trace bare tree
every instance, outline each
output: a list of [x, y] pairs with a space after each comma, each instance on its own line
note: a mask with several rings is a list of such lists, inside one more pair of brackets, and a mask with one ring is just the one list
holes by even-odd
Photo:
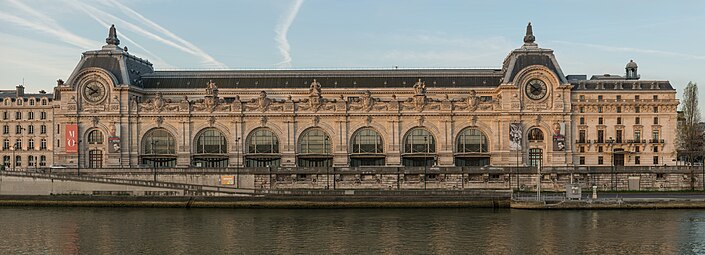
[[[682, 106], [681, 110], [683, 114], [682, 119], [679, 123], [677, 141], [679, 154], [685, 157], [686, 162], [691, 166], [698, 160], [702, 160], [704, 144], [703, 139], [703, 127], [700, 123], [700, 118], [701, 118], [698, 106], [698, 91], [697, 84], [690, 81], [684, 90]], [[694, 189], [694, 182], [695, 182], [693, 170], [691, 168], [691, 188]]]
[[698, 92], [697, 83], [689, 82], [683, 93], [683, 100], [682, 105], [683, 119], [678, 131], [678, 149], [686, 156], [689, 163], [693, 163], [696, 157], [701, 154], [703, 147], [702, 133], [703, 133], [702, 127], [699, 122], [701, 118], [698, 106]]

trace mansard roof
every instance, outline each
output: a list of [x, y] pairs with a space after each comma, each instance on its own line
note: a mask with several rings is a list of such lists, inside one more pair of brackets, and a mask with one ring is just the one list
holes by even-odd
[[158, 71], [142, 75], [141, 80], [137, 85], [144, 88], [159, 89], [177, 89], [202, 88], [210, 81], [215, 82], [219, 88], [307, 88], [314, 78], [326, 88], [409, 88], [420, 79], [429, 86], [446, 87], [497, 87], [501, 82], [503, 74], [502, 70], [495, 69], [376, 69], [374, 70], [244, 70], [222, 71]]
[[649, 80], [628, 80], [623, 78], [619, 79], [601, 79], [579, 80], [570, 80], [570, 82], [573, 86], [573, 90], [579, 90], [583, 91], [598, 90], [675, 90], [669, 81]]

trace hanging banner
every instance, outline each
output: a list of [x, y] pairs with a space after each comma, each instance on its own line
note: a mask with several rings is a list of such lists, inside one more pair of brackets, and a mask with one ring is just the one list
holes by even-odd
[[120, 151], [120, 137], [108, 137], [109, 145], [108, 151], [111, 153], [119, 153]]
[[554, 151], [564, 151], [565, 149], [565, 123], [554, 123], [553, 126], [553, 147]]
[[78, 152], [78, 128], [77, 124], [67, 124], [65, 130], [65, 143], [66, 153], [77, 154]]
[[510, 123], [509, 137], [510, 143], [510, 150], [522, 150], [523, 129], [521, 123]]
[[119, 153], [121, 149], [120, 144], [120, 127], [118, 123], [113, 123], [110, 127], [109, 131], [108, 144], [108, 152], [111, 153]]

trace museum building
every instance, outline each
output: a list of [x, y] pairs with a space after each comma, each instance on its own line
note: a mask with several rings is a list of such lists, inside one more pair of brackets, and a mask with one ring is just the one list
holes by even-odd
[[675, 164], [675, 134], [678, 102], [675, 90], [668, 81], [641, 80], [636, 62], [628, 61], [623, 75], [565, 75], [552, 50], [538, 47], [530, 23], [521, 47], [510, 52], [499, 69], [397, 69], [357, 70], [233, 70], [211, 71], [155, 71], [150, 62], [130, 54], [120, 43], [113, 25], [102, 49], [84, 52], [80, 61], [66, 81], [58, 80], [53, 93], [24, 94], [24, 87], [0, 92], [1, 110], [4, 114], [2, 156], [6, 167], [61, 165], [71, 167], [103, 168], [166, 167], [342, 167], [409, 166], [469, 167], [500, 166], [658, 166]]

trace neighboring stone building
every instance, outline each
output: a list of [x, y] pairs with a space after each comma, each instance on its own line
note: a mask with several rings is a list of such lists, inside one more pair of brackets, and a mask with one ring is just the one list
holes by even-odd
[[551, 49], [538, 48], [529, 24], [522, 48], [510, 52], [499, 69], [391, 69], [369, 70], [251, 70], [221, 71], [154, 71], [152, 64], [121, 49], [113, 26], [102, 50], [86, 52], [69, 78], [55, 88], [55, 122], [58, 128], [53, 140], [61, 141], [53, 150], [55, 163], [74, 167], [80, 159], [82, 167], [127, 167], [150, 166], [166, 167], [299, 166], [307, 167], [406, 166], [499, 166], [542, 165], [546, 166], [615, 165], [640, 166], [673, 165], [676, 154], [674, 146], [677, 102], [675, 91], [668, 81], [645, 81], [639, 79], [636, 63], [630, 61], [626, 68], [626, 75], [597, 75], [588, 80], [584, 75], [564, 75]]
[[0, 124], [2, 140], [0, 151], [4, 168], [9, 170], [37, 168], [51, 166], [53, 157], [53, 102], [53, 95], [42, 91], [36, 94], [25, 94], [23, 85], [18, 85], [15, 90], [0, 90], [0, 110], [2, 114]]

